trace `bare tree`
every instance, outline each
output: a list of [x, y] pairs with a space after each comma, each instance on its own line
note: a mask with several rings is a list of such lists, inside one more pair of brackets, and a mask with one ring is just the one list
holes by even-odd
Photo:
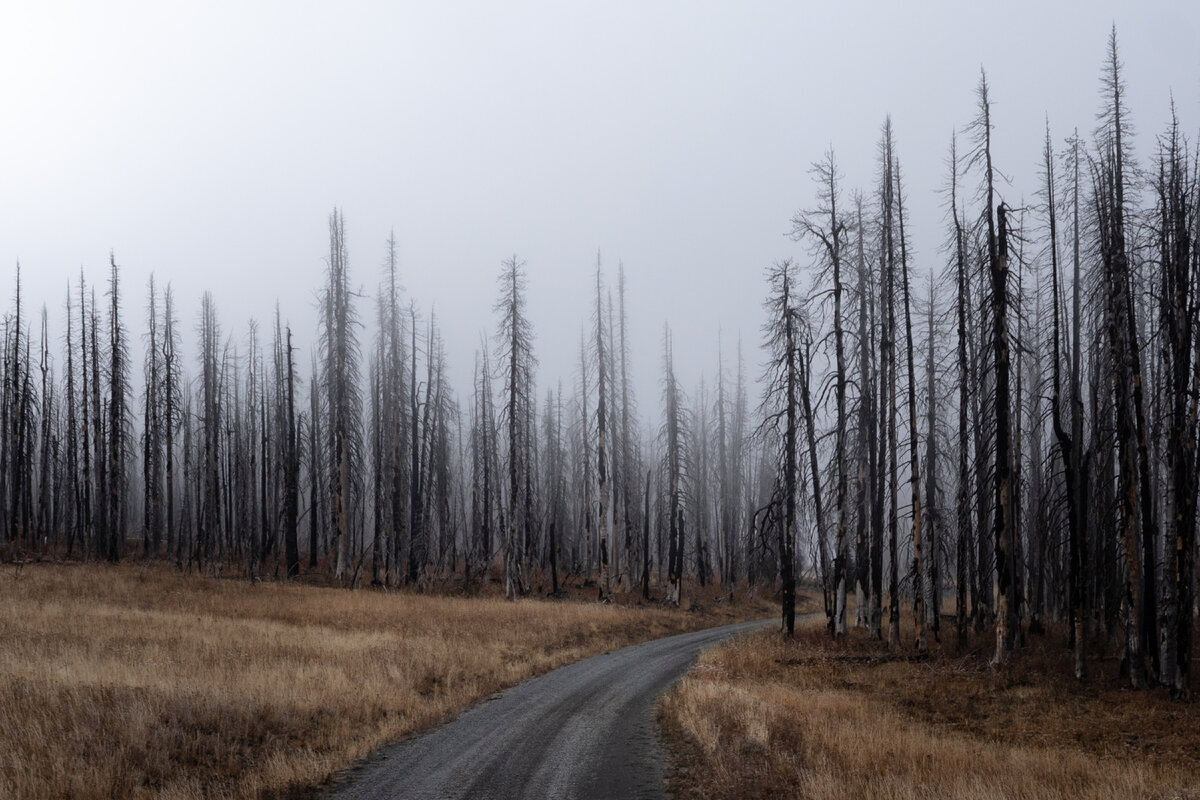
[[1197, 440], [1197, 345], [1195, 331], [1198, 313], [1197, 282], [1200, 260], [1197, 256], [1197, 239], [1200, 235], [1200, 183], [1172, 107], [1172, 122], [1168, 133], [1160, 139], [1155, 187], [1158, 217], [1155, 235], [1159, 261], [1160, 337], [1169, 433], [1167, 437], [1166, 535], [1165, 573], [1161, 627], [1160, 683], [1169, 686], [1176, 698], [1190, 695], [1193, 608], [1195, 600], [1195, 501], [1198, 485], [1195, 444]]
[[969, 127], [976, 145], [969, 162], [983, 169], [981, 192], [983, 196], [990, 284], [991, 337], [990, 344], [995, 370], [995, 412], [994, 510], [993, 537], [997, 572], [996, 649], [993, 661], [997, 664], [1006, 662], [1012, 647], [1016, 619], [1013, 598], [1013, 523], [1011, 516], [1010, 491], [1011, 454], [1010, 391], [1010, 346], [1008, 328], [1009, 295], [1008, 232], [1005, 205], [995, 203], [994, 174], [991, 146], [991, 104], [986, 74], [981, 71], [977, 92], [979, 112]]
[[180, 382], [177, 351], [179, 343], [172, 288], [168, 282], [163, 295], [162, 379], [163, 385], [163, 412], [162, 427], [164, 444], [163, 449], [165, 464], [165, 522], [168, 553], [174, 552], [177, 566], [182, 562], [182, 548], [178, 544], [175, 515], [175, 433], [180, 421]]
[[770, 355], [763, 406], [764, 428], [779, 433], [782, 446], [778, 458], [778, 476], [771, 506], [782, 511], [779, 529], [779, 568], [782, 581], [781, 598], [783, 631], [789, 637], [794, 635], [796, 590], [795, 573], [795, 542], [799, 486], [798, 465], [798, 423], [796, 411], [805, 382], [800, 354], [802, 324], [793, 290], [793, 266], [791, 261], [783, 261], [773, 266], [768, 273], [769, 295], [765, 305], [769, 320], [764, 326], [764, 345]]
[[663, 388], [664, 418], [663, 429], [665, 465], [664, 470], [667, 479], [668, 549], [668, 583], [667, 602], [679, 607], [681, 600], [681, 587], [683, 563], [683, 532], [682, 528], [684, 492], [683, 485], [685, 421], [679, 389], [674, 369], [673, 346], [669, 330], [664, 332], [664, 365]]
[[161, 546], [162, 415], [161, 406], [161, 354], [159, 344], [159, 320], [157, 298], [153, 275], [149, 278], [147, 303], [148, 323], [144, 372], [145, 388], [143, 398], [143, 556], [148, 557], [157, 557]]
[[895, 165], [895, 189], [899, 234], [901, 273], [901, 285], [904, 307], [908, 387], [908, 408], [910, 439], [909, 446], [910, 468], [910, 492], [912, 511], [913, 583], [914, 591], [914, 619], [917, 652], [922, 653], [927, 651], [925, 609], [923, 545], [924, 525], [921, 491], [915, 384], [914, 347], [912, 332], [910, 285], [908, 269], [907, 240], [905, 235], [903, 193], [899, 161]]
[[72, 332], [74, 314], [69, 281], [65, 305], [65, 315], [66, 399], [66, 461], [65, 465], [71, 485], [69, 499], [71, 511], [66, 538], [66, 552], [69, 558], [72, 554], [76, 539], [84, 534], [84, 525], [81, 477], [79, 470], [78, 396], [76, 392], [75, 367], [75, 344]]
[[[295, 367], [293, 358], [292, 333], [289, 326], [286, 331], [286, 377], [286, 451], [284, 461], [285, 478], [284, 523], [284, 533], [287, 573], [289, 580], [299, 576], [300, 564], [298, 537], [298, 517], [300, 457], [298, 446], [298, 433], [295, 409]], [[283, 382], [277, 374], [276, 385], [280, 386]], [[277, 337], [279, 328], [277, 317]]]
[[537, 364], [532, 353], [532, 329], [526, 314], [526, 280], [523, 262], [514, 255], [503, 262], [498, 280], [501, 294], [495, 308], [500, 317], [497, 341], [505, 367], [503, 420], [508, 432], [507, 468], [509, 481], [507, 501], [507, 534], [504, 541], [505, 593], [509, 600], [515, 599], [517, 583], [521, 584], [522, 591], [527, 591], [527, 584], [518, 574], [518, 562], [529, 540], [530, 510], [522, 499], [531, 479], [532, 433], [528, 426], [532, 418], [533, 388], [533, 374]]
[[634, 527], [631, 512], [632, 497], [636, 476], [634, 467], [636, 444], [633, 438], [634, 434], [633, 421], [636, 414], [635, 401], [630, 385], [628, 364], [630, 347], [627, 337], [626, 284], [623, 263], [618, 263], [618, 329], [619, 337], [617, 347], [619, 358], [621, 411], [620, 416], [620, 450], [618, 463], [620, 467], [620, 495], [622, 499], [622, 525], [624, 533], [624, 552], [625, 558], [624, 591], [631, 592], [634, 570]]
[[[886, 433], [881, 443], [881, 454], [886, 442], [889, 507], [888, 511], [889, 647], [895, 649], [900, 646], [899, 627], [898, 512], [898, 470], [896, 416], [896, 335], [895, 302], [896, 244], [895, 215], [896, 211], [895, 158], [892, 123], [889, 115], [885, 122], [880, 146], [880, 174], [879, 198], [881, 206], [880, 242], [882, 331], [881, 336], [881, 401], [880, 405], [881, 427]], [[880, 454], [880, 465], [886, 459]]]
[[120, 559], [123, 551], [127, 518], [127, 469], [130, 434], [126, 399], [129, 393], [127, 370], [127, 351], [125, 332], [120, 316], [119, 270], [114, 256], [110, 254], [109, 313], [109, 348], [108, 447], [108, 540], [106, 552], [107, 559], [114, 562]]
[[1080, 516], [1078, 483], [1080, 479], [1076, 449], [1082, 443], [1063, 425], [1061, 373], [1061, 358], [1062, 348], [1060, 330], [1061, 323], [1056, 189], [1054, 161], [1049, 126], [1047, 122], [1043, 159], [1044, 194], [1049, 234], [1049, 251], [1051, 266], [1052, 324], [1052, 384], [1051, 411], [1052, 423], [1062, 463], [1069, 543], [1069, 602], [1072, 626], [1075, 678], [1081, 681], [1085, 676], [1083, 619], [1082, 550], [1081, 546], [1083, 521]]
[[322, 299], [323, 315], [322, 343], [323, 351], [322, 384], [328, 421], [328, 459], [332, 545], [335, 578], [346, 579], [348, 545], [354, 532], [351, 528], [359, 498], [355, 483], [361, 458], [361, 403], [359, 383], [359, 355], [356, 331], [358, 323], [352, 300], [353, 296], [349, 281], [344, 217], [336, 208], [329, 217], [329, 255], [327, 265], [327, 282]]
[[[849, 512], [847, 498], [847, 413], [846, 400], [848, 380], [843, 329], [843, 301], [842, 252], [846, 223], [839, 217], [838, 202], [840, 198], [839, 175], [834, 155], [831, 150], [809, 170], [818, 185], [818, 208], [803, 212], [793, 217], [793, 235], [798, 238], [810, 238], [817, 241], [821, 257], [830, 274], [832, 287], [835, 370], [834, 374], [836, 415], [834, 468], [836, 514], [832, 584], [834, 596], [830, 618], [830, 632], [837, 636], [846, 636], [847, 566], [847, 525]], [[820, 503], [820, 494], [814, 484], [814, 493]]]
[[600, 598], [606, 601], [611, 600], [610, 552], [612, 545], [612, 528], [609, 512], [609, 494], [611, 490], [608, 479], [609, 465], [607, 442], [608, 421], [607, 416], [608, 366], [609, 357], [606, 345], [606, 333], [602, 303], [602, 281], [601, 260], [598, 252], [595, 277], [596, 294], [595, 305], [595, 346], [597, 370], [597, 484], [600, 562]]
[[204, 432], [203, 450], [204, 490], [199, 519], [198, 537], [194, 557], [201, 567], [211, 559], [214, 540], [219, 536], [221, 515], [220, 471], [221, 375], [218, 363], [217, 344], [220, 337], [219, 325], [212, 295], [208, 291], [203, 295], [200, 328], [201, 337], [202, 397]]
[[967, 316], [969, 306], [966, 234], [958, 200], [959, 160], [957, 149], [957, 137], [952, 137], [947, 163], [950, 170], [948, 193], [949, 209], [952, 225], [950, 236], [951, 266], [955, 283], [956, 354], [958, 401], [956, 507], [956, 638], [960, 648], [966, 646], [968, 614], [967, 604], [968, 570], [975, 562], [971, 557], [971, 517], [969, 452], [971, 439], [968, 422], [970, 405]]

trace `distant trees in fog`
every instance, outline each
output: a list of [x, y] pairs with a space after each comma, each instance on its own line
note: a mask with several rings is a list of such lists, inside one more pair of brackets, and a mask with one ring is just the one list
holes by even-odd
[[[627, 339], [626, 280], [618, 266], [615, 297], [598, 254], [594, 296], [583, 309], [577, 373], [539, 383], [523, 263], [515, 255], [500, 264], [493, 336], [480, 342], [471, 387], [451, 387], [438, 321], [401, 293], [395, 236], [386, 241], [382, 279], [370, 299], [358, 287], [341, 211], [334, 209], [309, 374], [280, 308], [269, 325], [225, 331], [213, 295], [203, 295], [189, 336], [169, 285], [147, 284], [144, 320], [130, 326], [115, 253], [100, 295], [81, 273], [65, 294], [62, 331], [50, 331], [48, 311], [30, 315], [18, 266], [12, 305], [4, 318], [0, 386], [0, 511], [6, 556], [166, 560], [179, 567], [285, 578], [318, 573], [344, 585], [409, 586], [502, 579], [509, 598], [588, 581], [600, 600], [622, 591], [684, 603], [686, 579], [781, 591], [784, 628], [794, 629], [796, 580], [808, 576], [819, 586], [831, 635], [846, 635], [852, 597], [857, 627], [882, 640], [885, 600], [889, 643], [900, 648], [901, 604], [911, 604], [915, 649], [942, 635], [942, 606], [952, 603], [955, 640], [994, 624], [996, 664], [1052, 619], [1068, 623], [1079, 678], [1096, 648], [1119, 647], [1131, 686], [1157, 682], [1188, 693], [1195, 612], [1200, 373], [1200, 190], [1196, 153], [1172, 114], [1149, 159], [1136, 159], [1115, 31], [1104, 58], [1099, 121], [1090, 141], [1076, 134], [1056, 146], [1047, 123], [1044, 140], [1039, 182], [1025, 198], [999, 184], [992, 137], [1014, 135], [994, 120], [990, 86], [981, 73], [973, 120], [950, 142], [944, 198], [945, 239], [939, 255], [914, 258], [897, 135], [888, 119], [881, 128], [875, 186], [847, 193], [832, 150], [813, 166], [815, 201], [792, 218], [793, 237], [808, 248], [811, 270], [785, 260], [767, 271], [762, 401], [755, 412], [739, 340], [735, 368], [718, 345], [714, 373], [689, 389], [676, 378], [671, 330], [663, 330], [661, 397], [639, 404], [630, 384], [630, 358], [648, 356]], [[144, 358], [137, 381], [129, 336], [140, 336]]]

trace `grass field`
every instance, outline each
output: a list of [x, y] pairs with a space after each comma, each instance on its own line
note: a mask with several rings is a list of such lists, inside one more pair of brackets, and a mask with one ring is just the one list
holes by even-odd
[[0, 569], [0, 798], [233, 798], [304, 797], [327, 778], [385, 743], [426, 727], [510, 684], [577, 659], [646, 639], [772, 612], [763, 603], [709, 603], [693, 612], [583, 602], [427, 596], [399, 592], [353, 591], [271, 582], [258, 583], [174, 573], [168, 569], [97, 565], [35, 565]]
[[1132, 691], [1121, 688], [1115, 658], [1091, 662], [1089, 682], [1076, 684], [1062, 629], [1052, 629], [1046, 637], [1032, 637], [1007, 668], [993, 671], [988, 665], [995, 639], [980, 635], [965, 651], [934, 645], [930, 659], [911, 660], [909, 651], [889, 655], [885, 644], [867, 641], [864, 631], [854, 629], [844, 642], [831, 642], [821, 619], [808, 621], [790, 642], [774, 631], [759, 631], [706, 651], [688, 675], [667, 694], [659, 708], [659, 722], [675, 760], [670, 782], [678, 798], [983, 798], [1096, 798], [1200, 798], [1200, 702], [1171, 702], [1166, 690]]

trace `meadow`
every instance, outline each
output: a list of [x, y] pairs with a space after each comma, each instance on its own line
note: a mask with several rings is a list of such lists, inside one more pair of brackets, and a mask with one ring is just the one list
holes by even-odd
[[659, 704], [659, 722], [674, 760], [669, 782], [677, 798], [837, 798], [870, 797], [910, 800], [937, 798], [1123, 799], [1200, 798], [1200, 703], [1171, 701], [1167, 690], [1134, 691], [1123, 688], [1116, 656], [1093, 654], [1088, 681], [1076, 683], [1063, 626], [1050, 626], [1047, 636], [1030, 636], [1006, 668], [989, 667], [994, 641], [990, 630], [972, 636], [967, 647], [931, 643], [931, 656], [917, 659], [910, 651], [889, 652], [885, 643], [869, 641], [864, 630], [853, 628], [844, 640], [833, 641], [826, 632], [823, 616], [806, 620], [791, 641], [772, 630], [761, 630], [711, 648]]
[[574, 660], [652, 638], [770, 613], [764, 602], [691, 602], [692, 611], [646, 605], [524, 598], [510, 603], [486, 591], [474, 597], [345, 589], [178, 573], [166, 566], [35, 564], [0, 568], [0, 798], [306, 798], [336, 774], [384, 744], [425, 729], [505, 687]]

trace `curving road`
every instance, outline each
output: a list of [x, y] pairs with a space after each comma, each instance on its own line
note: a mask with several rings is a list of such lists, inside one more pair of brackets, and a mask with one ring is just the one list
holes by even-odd
[[340, 800], [447, 799], [456, 798], [619, 800], [623, 798], [664, 798], [661, 752], [652, 718], [655, 698], [685, 672], [702, 649], [727, 637], [775, 621], [765, 620], [719, 627], [655, 640], [577, 662], [525, 682], [485, 702], [430, 733], [387, 747], [359, 766], [341, 775], [328, 797]]

